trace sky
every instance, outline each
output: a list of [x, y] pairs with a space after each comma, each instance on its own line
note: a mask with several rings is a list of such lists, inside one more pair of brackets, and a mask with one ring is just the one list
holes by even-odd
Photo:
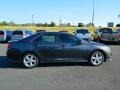
[[[52, 21], [59, 23], [60, 18], [63, 24], [69, 22], [76, 25], [79, 22], [86, 24], [91, 22], [92, 12], [93, 11], [92, 6], [92, 1], [94, 0], [0, 0], [0, 22], [3, 21], [8, 21], [8, 22], [12, 21], [18, 23], [31, 23], [32, 21], [32, 15], [34, 15], [34, 19], [33, 17], [35, 23], [43, 23], [47, 22], [49, 23]], [[120, 23], [120, 18], [118, 18], [118, 16], [120, 13], [120, 0], [95, 0], [95, 18], [94, 23], [98, 26], [107, 26], [107, 23], [110, 22], [114, 22], [115, 24]]]

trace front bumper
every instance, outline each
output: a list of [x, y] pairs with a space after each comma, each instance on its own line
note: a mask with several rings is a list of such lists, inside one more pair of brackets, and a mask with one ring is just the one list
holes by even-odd
[[112, 51], [111, 50], [107, 50], [105, 51], [106, 55], [106, 61], [112, 61]]

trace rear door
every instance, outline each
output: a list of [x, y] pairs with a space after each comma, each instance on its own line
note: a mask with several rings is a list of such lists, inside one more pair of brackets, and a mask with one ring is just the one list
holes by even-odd
[[60, 51], [61, 47], [60, 49], [60, 44], [59, 44], [57, 36], [59, 35], [55, 34], [42, 34], [42, 35], [38, 37], [35, 41], [37, 41], [36, 51], [38, 52], [41, 57], [46, 59], [53, 60], [60, 58], [59, 57]]

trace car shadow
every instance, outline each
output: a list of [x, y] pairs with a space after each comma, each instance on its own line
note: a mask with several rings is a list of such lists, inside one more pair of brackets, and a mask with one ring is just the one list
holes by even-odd
[[[25, 69], [21, 64], [15, 63], [9, 61], [6, 56], [0, 56], [0, 68], [10, 68], [21, 69]], [[87, 63], [43, 63], [45, 64], [41, 63], [40, 63], [38, 67], [57, 67], [70, 66], [92, 66]]]
[[87, 63], [83, 63], [73, 62], [64, 62], [66, 63], [62, 62], [64, 63], [44, 63], [43, 65], [43, 63], [38, 66], [39, 67], [60, 67], [69, 66], [67, 67], [72, 66], [91, 66], [91, 65]]
[[23, 68], [20, 64], [16, 64], [9, 61], [6, 56], [0, 56], [0, 68]]

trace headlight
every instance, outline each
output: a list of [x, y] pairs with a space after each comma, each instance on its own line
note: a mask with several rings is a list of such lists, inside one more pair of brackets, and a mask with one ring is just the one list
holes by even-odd
[[112, 50], [110, 48], [106, 46], [102, 46], [101, 49], [109, 51], [107, 50]]

